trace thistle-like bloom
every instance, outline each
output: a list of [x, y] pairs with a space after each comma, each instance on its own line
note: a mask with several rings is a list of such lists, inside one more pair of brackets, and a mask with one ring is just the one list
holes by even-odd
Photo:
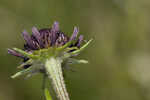
[[87, 61], [83, 60], [79, 60], [72, 58], [75, 56], [79, 54], [92, 40], [90, 40], [82, 46], [81, 45], [81, 44], [83, 40], [83, 36], [81, 34], [78, 39], [78, 37], [79, 29], [76, 27], [74, 27], [73, 33], [71, 37], [69, 37], [61, 31], [60, 31], [58, 22], [54, 22], [54, 23], [51, 28], [47, 28], [38, 30], [36, 27], [33, 27], [32, 30], [32, 35], [29, 35], [29, 34], [25, 29], [22, 33], [22, 35], [26, 43], [24, 45], [24, 49], [12, 48], [14, 49], [8, 49], [8, 53], [15, 56], [19, 57], [23, 59], [23, 63], [18, 67], [22, 69], [22, 70], [11, 77], [14, 78], [15, 78], [21, 75], [23, 75], [32, 76], [32, 75], [37, 73], [41, 73], [47, 76], [52, 82], [52, 84], [59, 100], [70, 100], [65, 86], [63, 75], [63, 71], [62, 71], [68, 64], [79, 63], [87, 63]]

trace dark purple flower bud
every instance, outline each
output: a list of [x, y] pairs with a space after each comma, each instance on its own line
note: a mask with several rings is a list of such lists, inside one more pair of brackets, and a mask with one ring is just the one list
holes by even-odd
[[79, 32], [79, 29], [76, 27], [74, 27], [74, 30], [72, 35], [70, 39], [70, 41], [73, 40], [75, 40]]
[[52, 29], [50, 29], [46, 28], [48, 29], [43, 29], [39, 30], [41, 37], [41, 41], [43, 41], [43, 47], [48, 47], [53, 45], [54, 43], [52, 41], [52, 34], [53, 34], [51, 30]]
[[59, 46], [63, 46], [64, 44], [68, 42], [69, 38], [62, 32], [59, 32], [58, 35], [57, 39], [55, 43], [55, 45], [59, 47]]

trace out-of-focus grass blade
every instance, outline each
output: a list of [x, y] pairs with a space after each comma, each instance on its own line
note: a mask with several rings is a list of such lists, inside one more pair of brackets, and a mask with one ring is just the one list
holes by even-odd
[[45, 91], [45, 96], [46, 100], [52, 100], [52, 98], [48, 89], [46, 87], [44, 91]]

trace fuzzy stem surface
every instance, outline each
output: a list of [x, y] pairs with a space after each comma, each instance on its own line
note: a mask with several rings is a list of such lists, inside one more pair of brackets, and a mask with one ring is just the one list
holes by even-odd
[[69, 97], [65, 84], [62, 71], [62, 65], [61, 67], [62, 60], [60, 58], [54, 57], [50, 57], [50, 58], [46, 60], [45, 64], [45, 68], [49, 79], [50, 79], [52, 83], [52, 87], [53, 87], [55, 91], [55, 95], [56, 94], [58, 99], [61, 100], [70, 100]]

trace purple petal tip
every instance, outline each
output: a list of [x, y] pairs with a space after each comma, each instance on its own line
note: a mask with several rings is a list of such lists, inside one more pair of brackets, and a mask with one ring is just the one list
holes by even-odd
[[52, 26], [52, 29], [54, 32], [59, 31], [59, 24], [56, 20]]
[[31, 37], [25, 29], [22, 33], [23, 35], [23, 37], [27, 44], [32, 48], [34, 48], [33, 39], [32, 41]]
[[74, 30], [72, 35], [70, 39], [70, 40], [74, 40], [77, 36], [79, 32], [79, 29], [76, 27], [74, 27]]
[[77, 47], [80, 47], [81, 43], [83, 40], [83, 35], [80, 35], [79, 38], [78, 42]]
[[79, 38], [80, 41], [83, 40], [83, 35], [80, 35]]
[[25, 30], [22, 32], [23, 36], [28, 35], [28, 32]]
[[36, 27], [32, 27], [32, 33], [35, 38], [40, 41], [40, 33]]
[[39, 32], [37, 28], [36, 27], [32, 27], [32, 33], [35, 34], [39, 34]]

